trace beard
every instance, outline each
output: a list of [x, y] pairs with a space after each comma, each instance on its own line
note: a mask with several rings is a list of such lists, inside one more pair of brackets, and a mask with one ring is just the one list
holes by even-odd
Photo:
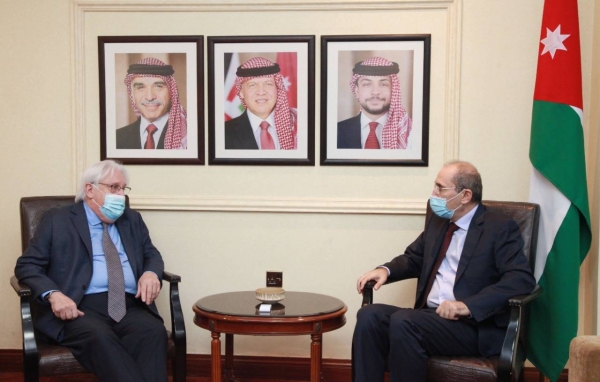
[[371, 107], [365, 102], [366, 103], [361, 103], [361, 106], [363, 110], [370, 114], [375, 115], [382, 115], [388, 112], [390, 108], [390, 102], [386, 103], [380, 107], [376, 108]]

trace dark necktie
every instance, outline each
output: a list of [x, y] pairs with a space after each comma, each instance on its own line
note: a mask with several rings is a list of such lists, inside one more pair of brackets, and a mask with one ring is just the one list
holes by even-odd
[[426, 305], [428, 297], [431, 291], [433, 283], [436, 278], [437, 274], [442, 262], [445, 257], [449, 247], [454, 232], [460, 228], [453, 222], [451, 222], [448, 227], [446, 232], [435, 262], [431, 273], [428, 280], [424, 294], [422, 296], [423, 301], [419, 309], [424, 307]]
[[153, 134], [158, 130], [156, 126], [152, 124], [149, 124], [146, 130], [148, 134], [147, 137], [144, 147], [144, 149], [155, 149], [155, 142], [153, 138]]
[[268, 122], [264, 121], [263, 120], [260, 124], [261, 131], [260, 135], [261, 145], [261, 149], [264, 150], [273, 150], [275, 149], [275, 145], [273, 139], [271, 135], [268, 131], [269, 126], [270, 126]]
[[380, 149], [380, 146], [378, 140], [377, 141], [376, 130], [378, 123], [376, 122], [371, 122], [369, 123], [370, 131], [366, 140], [364, 148], [367, 149]]
[[114, 321], [119, 322], [124, 316], [126, 312], [124, 276], [122, 266], [117, 249], [116, 248], [110, 237], [107, 229], [108, 225], [102, 222], [103, 230], [102, 242], [106, 260], [108, 281], [108, 314]]

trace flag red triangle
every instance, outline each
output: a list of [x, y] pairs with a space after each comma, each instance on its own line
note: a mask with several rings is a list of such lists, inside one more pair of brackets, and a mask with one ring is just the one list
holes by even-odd
[[[552, 102], [570, 105], [583, 109], [580, 41], [577, 0], [546, 0], [544, 7], [541, 32], [538, 60], [537, 74], [534, 95], [534, 100]], [[546, 39], [549, 32], [555, 32], [560, 25], [560, 35], [570, 35], [561, 42], [566, 50], [556, 48], [553, 58], [550, 51], [543, 53], [546, 46], [541, 40]]]

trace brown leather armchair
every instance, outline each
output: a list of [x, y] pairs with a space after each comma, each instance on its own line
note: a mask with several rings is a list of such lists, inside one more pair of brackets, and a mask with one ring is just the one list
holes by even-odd
[[[23, 372], [25, 381], [37, 381], [40, 376], [81, 373], [87, 372], [72, 355], [68, 348], [53, 344], [49, 344], [37, 339], [33, 324], [33, 317], [35, 313], [35, 306], [32, 302], [33, 296], [29, 287], [12, 276], [10, 282], [15, 291], [20, 296], [23, 343]], [[186, 341], [185, 326], [178, 288], [178, 284], [181, 280], [180, 276], [167, 272], [163, 272], [163, 280], [169, 283], [169, 291], [171, 318], [171, 331], [167, 330], [169, 336], [168, 349], [168, 356], [172, 363], [173, 381], [184, 382], [186, 378]], [[20, 204], [22, 250], [27, 248], [35, 230], [45, 212], [52, 208], [72, 204], [75, 196], [44, 196], [42, 197], [25, 197], [21, 199]], [[127, 206], [130, 200], [127, 198]]]
[[[530, 295], [517, 296], [509, 300], [510, 319], [500, 356], [491, 358], [479, 357], [446, 357], [438, 356], [430, 357], [428, 363], [427, 382], [475, 381], [479, 382], [496, 381], [506, 382], [513, 381], [519, 381], [522, 375], [522, 369], [526, 356], [527, 346], [526, 342], [529, 317], [529, 303], [543, 292], [538, 284]], [[534, 268], [540, 209], [539, 205], [531, 203], [520, 202], [482, 201], [488, 210], [502, 212], [514, 219], [520, 227], [524, 242], [524, 253], [528, 257], [532, 271]], [[362, 306], [373, 304], [373, 287], [376, 282], [368, 282], [364, 289]], [[433, 213], [427, 203], [426, 222]]]

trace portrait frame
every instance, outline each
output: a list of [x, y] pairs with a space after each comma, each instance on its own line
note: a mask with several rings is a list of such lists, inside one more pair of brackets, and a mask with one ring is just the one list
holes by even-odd
[[[315, 166], [315, 113], [314, 109], [315, 35], [304, 36], [208, 36], [208, 135], [209, 165], [293, 165]], [[236, 70], [249, 59], [255, 57], [263, 57], [279, 65], [285, 86], [290, 110], [295, 114], [293, 125], [293, 149], [265, 150], [257, 150], [260, 141], [253, 132], [245, 106], [238, 96], [235, 86]], [[232, 132], [235, 132], [235, 144], [232, 138]], [[228, 131], [226, 135], [226, 121], [233, 121], [227, 124]]]
[[[429, 146], [430, 64], [431, 35], [426, 34], [418, 35], [365, 35], [321, 36], [321, 165], [394, 166], [427, 166]], [[351, 89], [351, 83], [354, 65], [371, 57], [380, 57], [398, 64], [399, 68], [398, 76], [401, 92], [401, 104], [410, 120], [406, 121], [402, 119], [398, 131], [409, 130], [409, 134], [402, 137], [403, 148], [397, 149], [363, 150], [367, 132], [361, 133], [361, 106]], [[373, 113], [382, 113], [383, 108]]]
[[[100, 146], [101, 160], [114, 159], [126, 164], [159, 165], [204, 165], [204, 139], [203, 81], [204, 73], [204, 36], [198, 35], [188, 36], [98, 36], [99, 81], [100, 101]], [[129, 66], [146, 57], [153, 57], [172, 67], [174, 72], [172, 76], [176, 85], [179, 102], [181, 106], [179, 115], [173, 117], [174, 125], [179, 126], [177, 130], [168, 130], [168, 120], [165, 125], [164, 119], [172, 119], [163, 116], [163, 124], [156, 135], [159, 139], [153, 144], [158, 148], [154, 150], [142, 149], [143, 140], [147, 133], [140, 132], [140, 125], [145, 118], [142, 112], [135, 112], [127, 87], [124, 82]], [[169, 116], [175, 111], [170, 104]], [[177, 142], [170, 137], [183, 137]], [[170, 89], [168, 102], [172, 102]], [[181, 134], [185, 125], [186, 134]], [[162, 149], [169, 146], [174, 149]]]

